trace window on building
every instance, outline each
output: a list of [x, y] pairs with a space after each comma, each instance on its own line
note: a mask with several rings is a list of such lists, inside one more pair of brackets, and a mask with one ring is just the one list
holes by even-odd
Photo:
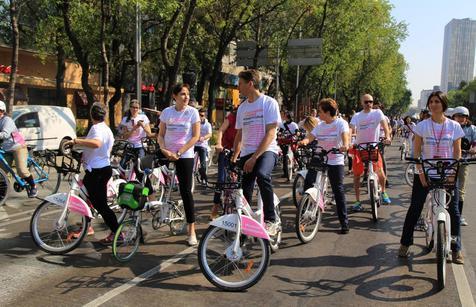
[[40, 126], [38, 112], [31, 112], [22, 115], [14, 121], [18, 129], [23, 128], [39, 128]]
[[47, 89], [33, 88], [29, 88], [28, 91], [28, 104], [31, 105], [58, 105], [56, 98], [56, 92], [55, 90]]

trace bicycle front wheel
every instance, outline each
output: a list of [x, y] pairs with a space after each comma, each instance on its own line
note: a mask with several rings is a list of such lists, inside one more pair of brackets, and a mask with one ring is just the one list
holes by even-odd
[[369, 189], [370, 201], [372, 212], [372, 217], [374, 222], [377, 222], [378, 220], [378, 201], [375, 196], [375, 187], [374, 182], [372, 179], [369, 183]]
[[4, 204], [8, 197], [10, 189], [10, 182], [8, 177], [6, 173], [0, 167], [0, 206]]
[[299, 239], [303, 243], [307, 243], [311, 241], [317, 234], [320, 223], [322, 217], [322, 213], [316, 202], [312, 198], [307, 192], [302, 198], [299, 204], [296, 215], [295, 224], [296, 229], [296, 233]]
[[30, 222], [30, 232], [34, 242], [39, 248], [48, 253], [53, 254], [64, 254], [73, 250], [79, 246], [87, 232], [90, 223], [89, 218], [68, 209], [64, 219], [60, 220], [62, 214], [64, 209], [64, 206], [45, 201], [38, 206], [33, 215]]
[[227, 291], [242, 291], [256, 284], [263, 276], [270, 262], [270, 250], [268, 241], [261, 238], [241, 236], [240, 241], [240, 245], [236, 254], [233, 253], [233, 243], [236, 237], [236, 233], [220, 228], [211, 225], [204, 234], [200, 242], [198, 250], [198, 258], [201, 271], [212, 284], [221, 289]]
[[405, 171], [405, 180], [408, 186], [409, 185], [411, 187], [413, 186], [414, 174], [415, 166], [412, 164], [408, 164]]
[[120, 262], [126, 262], [130, 260], [134, 255], [137, 252], [142, 234], [140, 224], [136, 226], [136, 219], [129, 219], [120, 224], [118, 229], [115, 234], [112, 248], [114, 257]]
[[293, 196], [293, 201], [295, 206], [298, 207], [304, 193], [305, 179], [301, 174], [297, 174], [294, 180], [293, 185], [293, 192], [292, 190]]
[[437, 262], [437, 275], [438, 287], [441, 291], [445, 287], [446, 275], [446, 242], [445, 225], [445, 221], [438, 221], [437, 232], [437, 248], [436, 252]]

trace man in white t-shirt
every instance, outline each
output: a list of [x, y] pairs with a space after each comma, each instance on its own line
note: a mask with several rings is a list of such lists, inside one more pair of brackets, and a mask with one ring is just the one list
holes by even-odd
[[244, 174], [242, 182], [243, 193], [247, 201], [251, 203], [255, 181], [257, 181], [263, 202], [264, 208], [264, 217], [268, 233], [272, 236], [276, 234], [278, 229], [274, 209], [274, 196], [271, 173], [276, 164], [279, 148], [276, 141], [276, 131], [281, 120], [277, 101], [271, 97], [260, 93], [259, 86], [261, 78], [258, 71], [252, 69], [240, 72], [239, 77], [239, 83], [238, 87], [241, 95], [248, 97], [239, 107], [237, 112], [236, 125], [237, 134], [235, 135], [233, 162], [235, 162], [240, 154], [240, 163], [243, 168]]
[[[299, 129], [298, 125], [293, 121], [293, 113], [288, 111], [284, 113], [284, 121], [281, 122], [279, 126], [280, 129], [285, 136], [295, 135], [296, 133]], [[280, 146], [282, 151], [283, 159], [283, 174], [282, 178], [287, 178], [288, 182], [290, 180], [289, 175], [288, 165], [289, 163], [288, 159], [285, 158], [288, 154], [290, 148], [289, 144], [283, 144], [281, 145]]]
[[[375, 142], [375, 143], [379, 142], [380, 126], [382, 125], [384, 128], [385, 143], [390, 144], [390, 131], [384, 114], [378, 109], [372, 109], [373, 101], [373, 97], [367, 93], [361, 96], [361, 103], [363, 110], [353, 116], [350, 124], [353, 134], [355, 133], [356, 137], [355, 144]], [[357, 151], [353, 160], [354, 183], [354, 187], [356, 195], [356, 201], [352, 210], [359, 211], [363, 210], [360, 200], [360, 178], [364, 171], [364, 166], [362, 161], [359, 157], [359, 153]], [[388, 204], [392, 202], [385, 191], [385, 185], [386, 177], [383, 171], [382, 158], [379, 154], [379, 161], [374, 164], [374, 169], [378, 176], [380, 185], [382, 190], [382, 198], [383, 202]]]

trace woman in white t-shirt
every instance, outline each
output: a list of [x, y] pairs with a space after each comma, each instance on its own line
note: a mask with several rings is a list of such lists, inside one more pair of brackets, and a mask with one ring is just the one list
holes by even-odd
[[[338, 148], [342, 153], [346, 152], [349, 146], [349, 125], [343, 118], [337, 118], [338, 106], [336, 102], [330, 98], [325, 98], [320, 101], [318, 105], [319, 115], [321, 120], [311, 133], [299, 144], [306, 145], [315, 140], [318, 140], [318, 145], [327, 150], [334, 148]], [[341, 226], [341, 233], [346, 234], [349, 232], [344, 185], [344, 154], [328, 154], [328, 176], [335, 199], [336, 203], [336, 209]], [[305, 190], [313, 186], [318, 171], [309, 169], [305, 181]]]
[[200, 121], [198, 111], [194, 108], [188, 105], [190, 98], [189, 86], [185, 84], [179, 84], [174, 87], [172, 93], [176, 104], [163, 110], [160, 117], [160, 126], [159, 130], [158, 141], [162, 154], [171, 161], [175, 161], [177, 178], [179, 182], [180, 192], [184, 205], [186, 217], [188, 225], [188, 244], [192, 246], [197, 245], [197, 241], [195, 231], [195, 224], [194, 202], [193, 195], [191, 190], [192, 186], [194, 151], [194, 145], [199, 140], [200, 134]]
[[[431, 118], [422, 121], [415, 127], [414, 152], [414, 158], [431, 159], [443, 158], [454, 159], [461, 159], [461, 139], [464, 135], [462, 128], [458, 123], [445, 117], [444, 113], [448, 106], [448, 100], [446, 95], [440, 91], [436, 91], [431, 94], [428, 99], [427, 106], [431, 112]], [[413, 244], [413, 236], [414, 228], [419, 218], [429, 191], [425, 176], [421, 164], [417, 164], [412, 191], [411, 203], [406, 216], [400, 242], [399, 257], [408, 257], [409, 246]], [[452, 244], [453, 257], [452, 258], [453, 262], [457, 264], [463, 264], [464, 260], [461, 251], [460, 222], [460, 213], [454, 197], [448, 207], [448, 209], [451, 219], [451, 235], [456, 237], [456, 244]]]
[[[69, 141], [67, 145], [78, 145], [84, 148], [82, 159], [85, 172], [83, 182], [88, 192], [89, 199], [94, 207], [101, 215], [106, 224], [111, 230], [110, 234], [99, 242], [105, 244], [112, 244], [114, 237], [119, 225], [115, 214], [108, 205], [107, 200], [107, 184], [112, 175], [112, 169], [110, 165], [110, 155], [114, 140], [113, 134], [109, 127], [105, 124], [104, 120], [106, 116], [106, 107], [98, 102], [95, 102], [91, 108], [91, 116], [93, 124], [86, 138], [76, 139]], [[94, 234], [91, 227], [88, 231], [88, 235]]]
[[133, 145], [134, 148], [137, 152], [139, 158], [143, 157], [145, 153], [143, 147], [141, 140], [144, 138], [153, 136], [150, 126], [150, 122], [147, 116], [140, 112], [141, 106], [138, 100], [134, 99], [130, 101], [129, 110], [126, 114], [126, 116], [122, 118], [120, 125], [121, 133], [122, 138], [126, 140]]

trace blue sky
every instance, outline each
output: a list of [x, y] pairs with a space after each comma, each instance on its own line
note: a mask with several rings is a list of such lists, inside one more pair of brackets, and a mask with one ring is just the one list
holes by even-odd
[[404, 21], [408, 26], [408, 36], [401, 46], [401, 50], [409, 66], [407, 73], [408, 85], [412, 92], [415, 105], [420, 96], [421, 89], [430, 89], [435, 85], [440, 85], [441, 73], [442, 55], [444, 35], [444, 27], [451, 19], [455, 18], [459, 19], [466, 18], [476, 19], [476, 0], [389, 0], [394, 6], [392, 14], [397, 21]]

